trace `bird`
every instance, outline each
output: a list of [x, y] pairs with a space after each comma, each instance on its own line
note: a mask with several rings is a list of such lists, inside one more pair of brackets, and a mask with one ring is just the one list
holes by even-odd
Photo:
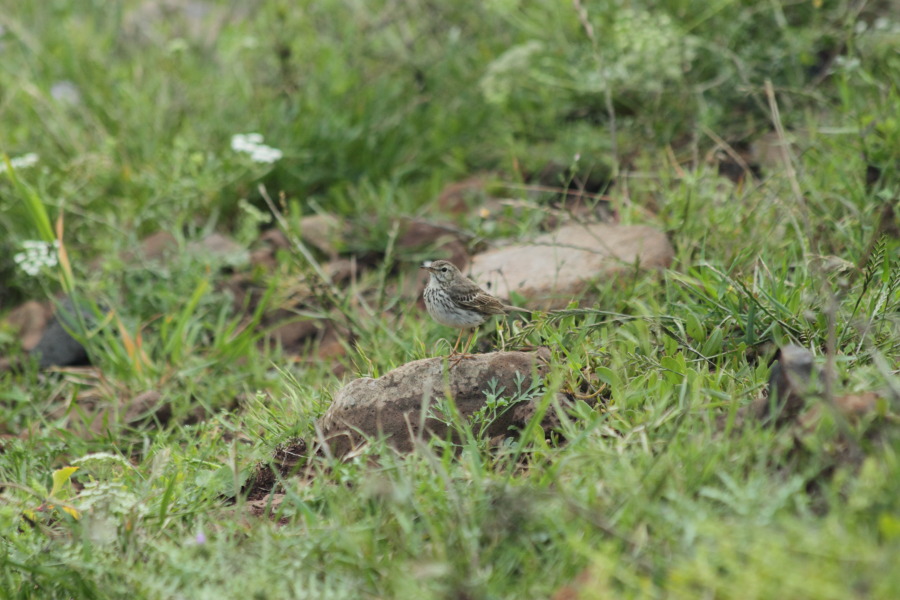
[[455, 356], [464, 330], [469, 329], [473, 330], [464, 348], [468, 347], [474, 334], [474, 329], [493, 316], [515, 312], [532, 313], [528, 309], [507, 305], [477, 285], [474, 281], [462, 274], [454, 264], [445, 260], [430, 261], [419, 267], [431, 273], [423, 295], [426, 308], [430, 316], [440, 324], [461, 329], [450, 356]]

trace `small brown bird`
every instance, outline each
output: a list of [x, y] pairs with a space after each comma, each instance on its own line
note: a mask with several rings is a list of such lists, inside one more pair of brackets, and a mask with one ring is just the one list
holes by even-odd
[[461, 273], [455, 265], [445, 260], [437, 260], [423, 265], [419, 268], [429, 271], [430, 277], [423, 296], [428, 313], [438, 322], [444, 325], [460, 329], [459, 335], [450, 356], [455, 355], [464, 329], [473, 329], [472, 333], [464, 348], [468, 347], [476, 327], [482, 324], [493, 315], [506, 314], [510, 312], [520, 312], [531, 313], [529, 310], [504, 304], [499, 300], [479, 287], [476, 283]]

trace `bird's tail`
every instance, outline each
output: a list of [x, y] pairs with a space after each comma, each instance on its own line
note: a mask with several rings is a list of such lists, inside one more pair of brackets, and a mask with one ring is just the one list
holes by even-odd
[[503, 308], [506, 313], [513, 312], [518, 312], [530, 314], [533, 312], [532, 310], [514, 306], [510, 305], [504, 305]]

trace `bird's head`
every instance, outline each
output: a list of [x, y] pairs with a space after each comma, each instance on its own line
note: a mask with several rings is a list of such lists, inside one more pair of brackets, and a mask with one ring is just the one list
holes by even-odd
[[430, 272], [432, 278], [443, 283], [447, 283], [451, 281], [459, 275], [459, 270], [451, 262], [444, 260], [438, 260], [436, 261], [427, 262], [420, 267], [421, 268]]

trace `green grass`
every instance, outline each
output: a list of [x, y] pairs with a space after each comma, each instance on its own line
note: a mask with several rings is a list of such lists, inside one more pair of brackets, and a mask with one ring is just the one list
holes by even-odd
[[[31, 362], [0, 376], [0, 598], [547, 598], [579, 578], [580, 597], [891, 598], [900, 595], [900, 437], [897, 433], [900, 355], [899, 121], [900, 22], [882, 3], [802, 2], [513, 3], [328, 0], [314, 3], [208, 4], [201, 18], [176, 9], [166, 17], [141, 2], [14, 2], [0, 17], [0, 150], [12, 159], [36, 152], [38, 163], [0, 176], [0, 315], [22, 301], [67, 293], [97, 308], [97, 319], [79, 327], [97, 370], [39, 373]], [[458, 443], [436, 440], [400, 457], [379, 442], [348, 463], [312, 456], [279, 483], [283, 496], [269, 517], [254, 516], [243, 485], [280, 444], [306, 437], [343, 383], [443, 351], [446, 332], [394, 292], [431, 250], [398, 246], [397, 217], [449, 220], [470, 234], [473, 246], [538, 232], [549, 199], [531, 189], [545, 164], [559, 167], [558, 187], [597, 180], [619, 222], [651, 224], [668, 233], [676, 251], [671, 269], [598, 282], [574, 308], [480, 337], [485, 346], [547, 345], [553, 356], [551, 373], [537, 394], [547, 401], [559, 390], [595, 397], [578, 401], [555, 433], [533, 427], [497, 446], [476, 436], [480, 423], [455, 423]], [[828, 412], [811, 428], [720, 427], [765, 390], [774, 350], [791, 341], [808, 348], [834, 377], [835, 395], [874, 390], [883, 398], [875, 414], [851, 423]], [[348, 229], [337, 250], [361, 266], [356, 278], [330, 286], [317, 278], [323, 255], [279, 252], [275, 268], [251, 270], [242, 256], [211, 257], [191, 251], [190, 244], [218, 230], [248, 249], [269, 217], [261, 186], [296, 237], [302, 215], [335, 214]], [[331, 320], [342, 337], [341, 376], [328, 361], [301, 361], [260, 343], [262, 310], [284, 306], [311, 284], [314, 298], [297, 317]], [[789, 145], [788, 159], [763, 164], [760, 176], [735, 183], [716, 173], [717, 139], [742, 152], [771, 131]], [[465, 216], [442, 215], [436, 199], [445, 184], [489, 171], [488, 190], [528, 204], [485, 219], [476, 193]], [[13, 259], [27, 240], [53, 241], [59, 231], [67, 259], [30, 277]], [[124, 258], [147, 233], [171, 231], [180, 251], [161, 266]], [[258, 131], [284, 158], [262, 165], [230, 149], [231, 135]], [[232, 269], [246, 274], [261, 302], [259, 314], [240, 312], [221, 285]], [[147, 390], [158, 392], [166, 409], [128, 414], [129, 402]], [[14, 330], [0, 324], [0, 358], [25, 358]], [[78, 99], [53, 98], [68, 85]]]

